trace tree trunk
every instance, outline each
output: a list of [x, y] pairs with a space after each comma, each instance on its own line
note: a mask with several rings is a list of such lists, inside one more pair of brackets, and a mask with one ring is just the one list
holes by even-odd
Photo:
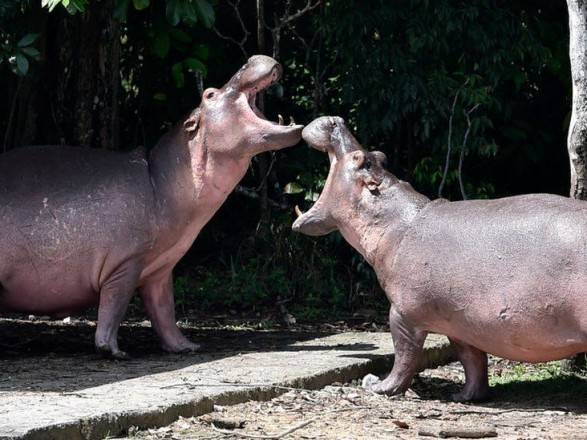
[[573, 92], [571, 121], [568, 134], [568, 148], [571, 171], [571, 182], [570, 197], [587, 200], [587, 1], [581, 0], [567, 0], [569, 16], [570, 40], [570, 55]]
[[87, 10], [81, 18], [80, 35], [80, 43], [77, 64], [77, 78], [75, 85], [77, 121], [73, 133], [74, 143], [88, 146], [112, 149], [119, 149], [118, 118], [119, 62], [120, 52], [120, 27], [118, 22], [111, 17], [115, 4], [115, 0], [106, 0], [101, 2], [90, 2]]
[[58, 144], [81, 145], [99, 148], [120, 149], [119, 143], [120, 25], [112, 16], [116, 0], [99, 0], [89, 3], [85, 13], [72, 16], [60, 9], [48, 14], [39, 8], [31, 13], [31, 20], [42, 21], [39, 45], [41, 60], [27, 76], [20, 78], [12, 95], [10, 113], [4, 138], [5, 149], [24, 145], [39, 144]]
[[[587, 0], [567, 0], [569, 19], [570, 41], [570, 56], [572, 79], [572, 113], [567, 142], [570, 161], [571, 175], [570, 197], [587, 200]], [[586, 357], [584, 353], [565, 362], [565, 369], [576, 369], [584, 367], [586, 363]]]

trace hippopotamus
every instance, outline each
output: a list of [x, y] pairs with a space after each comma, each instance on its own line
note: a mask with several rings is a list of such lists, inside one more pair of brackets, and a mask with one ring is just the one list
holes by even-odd
[[533, 194], [487, 200], [450, 201], [443, 199], [431, 200], [386, 170], [386, 156], [382, 152], [365, 150], [351, 134], [340, 117], [320, 117], [304, 128], [301, 136], [313, 148], [328, 153], [330, 168], [324, 188], [316, 202], [305, 214], [296, 209], [299, 216], [293, 224], [292, 230], [316, 237], [337, 230], [372, 266], [390, 303], [389, 324], [395, 349], [395, 360], [391, 373], [382, 381], [370, 374], [363, 382], [365, 387], [377, 393], [392, 395], [406, 392], [417, 370], [427, 333], [446, 334], [464, 368], [466, 385], [453, 398], [458, 401], [484, 400], [489, 393], [487, 353], [516, 361], [541, 362], [566, 358], [587, 350], [587, 202], [546, 194]]
[[254, 154], [296, 145], [300, 139], [303, 126], [292, 123], [288, 126], [267, 120], [255, 105], [257, 95], [277, 81], [282, 73], [282, 66], [270, 57], [258, 55], [252, 57], [221, 89], [209, 88], [203, 92], [200, 105], [163, 137], [148, 154], [142, 148], [125, 153], [77, 147], [55, 146], [29, 147], [13, 150], [0, 156], [0, 310], [63, 317], [97, 305], [98, 317], [95, 339], [96, 349], [107, 356], [122, 359], [128, 356], [117, 344], [118, 329], [132, 296], [138, 291], [151, 322], [164, 350], [171, 352], [193, 351], [200, 348], [183, 336], [176, 324], [174, 307], [172, 270], [245, 173]]

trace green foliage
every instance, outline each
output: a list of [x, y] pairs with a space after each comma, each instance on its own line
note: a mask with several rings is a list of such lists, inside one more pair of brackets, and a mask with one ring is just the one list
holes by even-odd
[[73, 15], [79, 12], [84, 12], [84, 11], [88, 4], [88, 0], [41, 0], [42, 6], [47, 8], [51, 12], [59, 5], [65, 8], [69, 13]]
[[[468, 2], [413, 0], [401, 2], [343, 0], [327, 3], [323, 16], [315, 19], [314, 25], [321, 28], [325, 49], [311, 53], [310, 63], [300, 62], [301, 53], [287, 63], [297, 79], [295, 100], [302, 107], [309, 110], [316, 104], [311, 92], [317, 90], [312, 65], [333, 66], [320, 85], [327, 93], [319, 111], [344, 115], [362, 142], [387, 152], [393, 172], [412, 181], [419, 190], [435, 196], [442, 176], [448, 144], [449, 121], [452, 115], [452, 151], [447, 178], [448, 196], [460, 199], [458, 188], [458, 162], [461, 150], [465, 149], [464, 181], [471, 184], [469, 197], [482, 196], [492, 185], [491, 176], [471, 173], [471, 164], [485, 163], [517, 140], [507, 135], [522, 135], [526, 145], [543, 149], [550, 146], [536, 135], [545, 131], [532, 124], [520, 126], [516, 114], [530, 111], [527, 105], [534, 100], [544, 77], [560, 70], [566, 62], [566, 54], [558, 49], [565, 39], [554, 40], [553, 29], [560, 29], [560, 21], [552, 25], [550, 11], [559, 8], [543, 1], [538, 5], [519, 1], [507, 6], [491, 0], [476, 0]], [[463, 142], [468, 128], [466, 112], [471, 116], [467, 146]]]
[[[526, 192], [567, 192], [568, 167], [564, 144], [570, 96], [569, 83], [567, 17], [564, 3], [547, 0], [500, 2], [493, 0], [406, 0], [402, 2], [341, 0], [328, 2], [282, 28], [279, 54], [286, 71], [282, 82], [265, 93], [266, 115], [274, 121], [278, 112], [305, 124], [320, 114], [342, 115], [366, 147], [380, 149], [388, 155], [390, 171], [433, 198], [443, 177], [450, 128], [451, 150], [444, 197], [460, 199], [459, 178], [471, 199]], [[287, 307], [296, 317], [314, 319], [358, 307], [386, 307], [371, 267], [337, 234], [317, 239], [291, 234], [292, 209], [271, 208], [260, 226], [258, 204], [234, 195], [242, 225], [236, 228], [233, 213], [218, 213], [219, 223], [208, 226], [178, 272], [176, 280], [177, 301], [183, 309], [243, 309], [274, 308], [277, 301], [287, 301]], [[154, 145], [161, 134], [197, 105], [202, 87], [222, 85], [245, 61], [241, 49], [251, 55], [257, 52], [255, 2], [238, 2], [240, 16], [235, 15], [230, 3], [211, 0], [117, 0], [112, 15], [121, 23], [119, 119], [121, 146]], [[42, 2], [0, 2], [0, 61], [5, 87], [4, 122], [13, 107], [15, 119], [51, 112], [51, 116], [35, 122], [41, 129], [36, 143], [61, 142], [66, 139], [54, 117], [62, 111], [53, 100], [29, 111], [29, 105], [51, 93], [34, 62], [44, 48], [43, 73], [75, 85], [77, 72], [59, 64], [62, 55], [78, 56], [79, 41], [69, 41], [82, 20], [81, 13], [94, 13], [94, 5], [86, 0], [42, 0]], [[329, 168], [325, 154], [302, 147], [279, 151], [266, 186], [270, 198], [286, 206], [298, 204], [306, 210], [320, 195]], [[267, 26], [290, 4], [293, 12], [305, 6], [305, 0], [265, 2]], [[251, 188], [259, 187], [259, 173], [249, 173], [242, 184]], [[465, 160], [462, 174], [457, 170], [461, 151]], [[17, 81], [28, 84], [17, 97]], [[271, 32], [267, 31], [267, 53], [271, 53]], [[77, 100], [77, 96], [63, 96], [60, 102]], [[215, 25], [225, 38], [210, 30]], [[61, 46], [50, 48], [55, 37]]]
[[[215, 17], [213, 8], [209, 0], [166, 0], [166, 15], [169, 22], [172, 26], [176, 26], [183, 21], [190, 24], [196, 24], [199, 20], [205, 27], [209, 28], [213, 25]], [[60, 5], [66, 9], [72, 15], [80, 12], [84, 12], [88, 4], [88, 0], [41, 0], [41, 4], [51, 12]], [[131, 0], [118, 0], [114, 12], [114, 16], [121, 21], [126, 21], [128, 10], [131, 4]], [[132, 0], [133, 8], [138, 11], [146, 10], [151, 5], [151, 0]]]
[[20, 76], [24, 76], [29, 72], [30, 60], [38, 60], [40, 53], [33, 45], [38, 38], [38, 34], [34, 33], [27, 33], [17, 41], [12, 41], [9, 36], [0, 43], [0, 64], [8, 63], [12, 72]]
[[222, 252], [220, 258], [220, 265], [215, 266], [213, 270], [208, 266], [195, 268], [176, 278], [175, 290], [177, 300], [183, 304], [196, 304], [199, 310], [216, 310], [257, 311], [275, 308], [276, 302], [283, 302], [295, 316], [304, 319], [315, 319], [321, 316], [332, 316], [334, 310], [343, 310], [349, 299], [345, 287], [346, 280], [341, 275], [341, 261], [334, 255], [330, 254], [329, 243], [321, 244], [307, 237], [291, 234], [289, 224], [291, 218], [289, 214], [275, 220], [263, 234], [246, 240], [238, 246], [238, 251], [229, 255]]

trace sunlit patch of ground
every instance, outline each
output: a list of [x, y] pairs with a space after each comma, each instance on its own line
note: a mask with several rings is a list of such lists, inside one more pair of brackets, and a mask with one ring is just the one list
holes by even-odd
[[332, 385], [320, 390], [293, 390], [268, 402], [251, 402], [231, 407], [218, 407], [216, 412], [199, 417], [179, 420], [171, 426], [152, 430], [131, 432], [130, 437], [148, 440], [173, 439], [220, 439], [261, 438], [270, 434], [276, 438], [303, 439], [402, 439], [425, 438], [424, 434], [434, 436], [462, 434], [467, 435], [495, 435], [504, 439], [587, 439], [587, 376], [563, 373], [558, 362], [534, 365], [523, 364], [491, 358], [491, 370], [492, 400], [483, 404], [462, 404], [451, 402], [448, 398], [461, 387], [464, 378], [461, 364], [455, 363], [421, 373], [406, 396], [389, 398], [372, 394], [361, 389], [357, 383]]

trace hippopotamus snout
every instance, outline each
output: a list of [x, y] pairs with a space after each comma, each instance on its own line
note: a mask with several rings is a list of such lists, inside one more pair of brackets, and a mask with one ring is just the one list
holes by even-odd
[[348, 129], [343, 118], [336, 116], [324, 116], [316, 119], [302, 130], [302, 137], [311, 147], [323, 152], [327, 152], [334, 155], [339, 158], [346, 153], [356, 150], [362, 150], [361, 146]]
[[269, 87], [275, 83], [281, 78], [283, 71], [282, 65], [269, 56], [261, 55], [254, 55], [247, 62], [231, 79], [227, 84], [228, 87], [239, 92], [250, 94], [255, 94]]

